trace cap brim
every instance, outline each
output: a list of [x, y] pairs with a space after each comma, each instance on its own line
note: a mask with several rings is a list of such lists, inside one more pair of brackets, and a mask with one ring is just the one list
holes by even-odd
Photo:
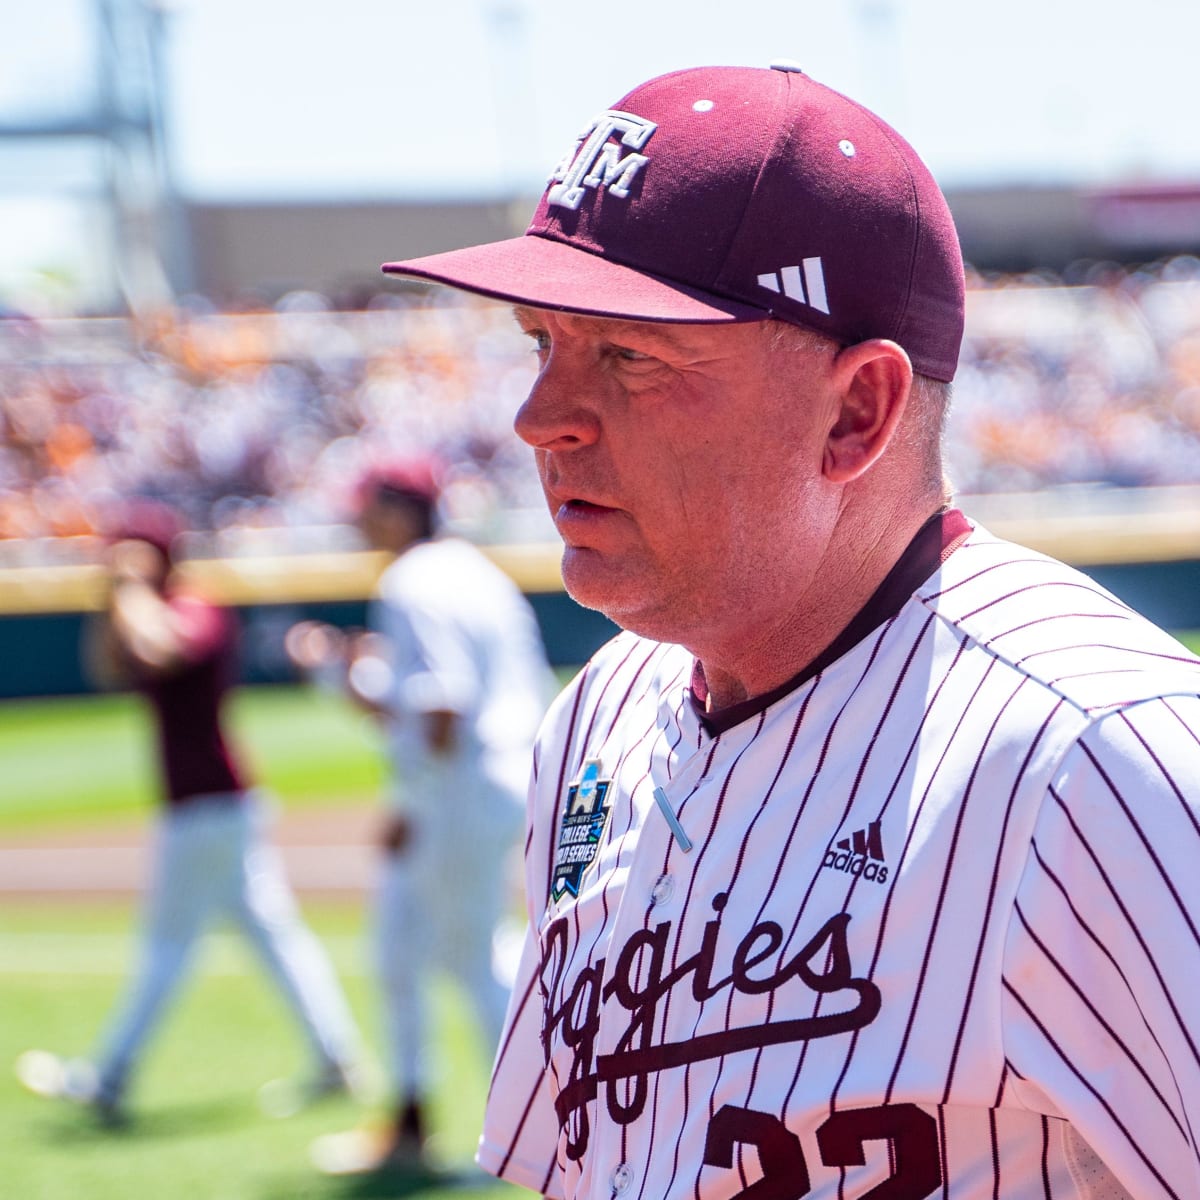
[[769, 310], [747, 303], [728, 299], [630, 268], [575, 246], [533, 233], [514, 238], [409, 260], [386, 263], [382, 268], [385, 273], [427, 280], [514, 304], [613, 318], [684, 323], [718, 323], [763, 320], [770, 316]]

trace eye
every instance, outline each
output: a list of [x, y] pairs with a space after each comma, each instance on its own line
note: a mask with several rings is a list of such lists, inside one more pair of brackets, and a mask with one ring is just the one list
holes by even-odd
[[607, 349], [610, 356], [624, 363], [637, 364], [648, 364], [657, 361], [654, 356], [626, 345], [611, 344]]
[[540, 356], [548, 352], [551, 347], [551, 340], [549, 334], [544, 330], [533, 328], [528, 328], [523, 331], [533, 344], [533, 349], [536, 354]]

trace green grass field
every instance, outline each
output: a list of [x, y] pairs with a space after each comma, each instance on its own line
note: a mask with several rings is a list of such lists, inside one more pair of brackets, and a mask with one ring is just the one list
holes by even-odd
[[[529, 1195], [474, 1175], [435, 1184], [428, 1179], [324, 1178], [309, 1164], [308, 1147], [313, 1137], [351, 1127], [369, 1115], [348, 1100], [329, 1101], [286, 1121], [271, 1120], [257, 1111], [257, 1090], [265, 1081], [299, 1072], [306, 1065], [300, 1038], [277, 996], [238, 938], [215, 931], [201, 949], [198, 970], [159, 1029], [131, 1095], [134, 1123], [116, 1132], [102, 1130], [82, 1111], [25, 1094], [10, 1069], [19, 1053], [32, 1046], [74, 1056], [91, 1052], [135, 958], [135, 910], [131, 900], [102, 901], [0, 899], [0, 1196], [17, 1200], [311, 1200], [407, 1196], [427, 1200], [451, 1194], [489, 1200]], [[0, 702], [0, 841], [144, 817], [153, 810], [156, 785], [148, 724], [134, 697]], [[338, 698], [304, 688], [244, 689], [231, 707], [233, 732], [261, 780], [288, 806], [377, 802], [383, 774], [374, 726]], [[456, 1172], [468, 1172], [481, 1118], [489, 1064], [458, 992], [446, 983], [437, 995], [437, 1061], [441, 1089], [434, 1101], [438, 1148]], [[378, 1010], [365, 956], [365, 913], [358, 901], [304, 905], [310, 920], [331, 952], [368, 1041], [378, 1054]]]
[[[102, 1132], [84, 1113], [22, 1093], [9, 1068], [22, 1049], [40, 1047], [71, 1055], [90, 1051], [133, 960], [135, 915], [129, 902], [0, 900], [0, 1195], [18, 1200], [366, 1200], [384, 1196], [439, 1200], [455, 1195], [488, 1200], [514, 1200], [529, 1193], [476, 1179], [440, 1184], [411, 1180], [326, 1180], [308, 1164], [308, 1147], [314, 1136], [354, 1125], [363, 1114], [350, 1101], [332, 1101], [284, 1122], [260, 1116], [254, 1099], [262, 1082], [297, 1071], [303, 1062], [300, 1041], [278, 999], [237, 941], [214, 933], [203, 949], [200, 971], [158, 1033], [131, 1098], [136, 1121], [123, 1132]], [[148, 729], [135, 699], [116, 697], [0, 703], [0, 839], [130, 818], [151, 811], [155, 789]], [[233, 706], [233, 729], [260, 777], [288, 805], [374, 802], [383, 778], [374, 727], [338, 699], [302, 687], [243, 690]], [[468, 1170], [482, 1112], [488, 1066], [458, 994], [447, 985], [437, 994], [437, 1052], [440, 1084], [435, 1115], [446, 1159]], [[368, 1041], [378, 1047], [374, 989], [364, 962], [364, 914], [357, 903], [305, 905], [309, 918], [331, 951]], [[1200, 653], [1200, 633], [1184, 637]]]
[[[0, 703], [0, 834], [144, 813], [152, 808], [157, 787], [150, 727], [138, 698], [127, 693], [83, 698], [10, 701]], [[240, 690], [231, 703], [231, 734], [260, 781], [274, 790], [286, 805], [374, 801], [384, 778], [378, 731], [369, 719], [339, 697], [304, 687], [264, 687]]]
[[[485, 1096], [487, 1063], [458, 993], [446, 985], [436, 996], [438, 1065], [442, 1089], [435, 1098], [439, 1153], [455, 1172], [472, 1173], [453, 1187], [415, 1178], [323, 1178], [309, 1163], [308, 1146], [319, 1135], [351, 1127], [368, 1114], [347, 1099], [329, 1100], [285, 1121], [261, 1116], [255, 1097], [266, 1080], [295, 1074], [305, 1065], [302, 1042], [278, 999], [240, 941], [228, 934], [210, 934], [198, 973], [165, 1018], [132, 1091], [132, 1124], [116, 1131], [103, 1130], [81, 1110], [24, 1094], [9, 1069], [19, 1053], [30, 1046], [83, 1055], [91, 1049], [134, 957], [133, 913], [127, 905], [3, 904], [0, 909], [0, 1195], [18, 1200], [140, 1200], [145, 1197], [191, 1200], [326, 1200], [408, 1195], [429, 1200], [452, 1193], [487, 1200], [512, 1200], [527, 1193], [488, 1180], [469, 1166]], [[376, 1023], [374, 995], [361, 955], [361, 914], [354, 905], [307, 907], [310, 919], [332, 954], [366, 1035]]]

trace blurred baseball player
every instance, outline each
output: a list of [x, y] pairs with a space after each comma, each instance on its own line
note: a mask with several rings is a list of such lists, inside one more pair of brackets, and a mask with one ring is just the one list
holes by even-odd
[[526, 855], [530, 934], [501, 1044], [478, 1158], [492, 1172], [554, 1197], [958, 1200], [1198, 1197], [1200, 1110], [1200, 662], [1081, 573], [988, 534], [951, 505], [939, 444], [963, 326], [963, 271], [952, 219], [937, 186], [905, 140], [866, 110], [786, 64], [684, 70], [643, 84], [587, 124], [557, 168], [526, 236], [384, 268], [512, 301], [541, 367], [515, 428], [534, 449], [547, 501], [565, 545], [562, 571], [570, 594], [624, 626], [552, 708], [536, 745]]
[[554, 689], [535, 616], [514, 583], [477, 548], [458, 537], [435, 536], [438, 499], [437, 464], [430, 459], [408, 459], [379, 465], [360, 484], [358, 522], [369, 544], [391, 556], [369, 611], [370, 633], [347, 642], [330, 626], [302, 622], [286, 639], [294, 662], [319, 677], [335, 677], [357, 702], [380, 717], [388, 739], [393, 785], [382, 840], [384, 861], [375, 903], [376, 960], [384, 1003], [394, 1105], [386, 1128], [323, 1137], [312, 1148], [319, 1166], [334, 1173], [419, 1165], [429, 1132], [430, 1050], [427, 984], [433, 967], [449, 969], [469, 994], [491, 1054], [503, 1025], [509, 990], [493, 970], [492, 935], [502, 916], [523, 809], [532, 740]]
[[235, 675], [236, 636], [232, 615], [188, 588], [173, 567], [172, 544], [182, 527], [173, 510], [149, 501], [132, 504], [108, 553], [111, 582], [108, 610], [94, 625], [86, 648], [93, 672], [106, 684], [129, 682], [144, 694], [155, 716], [165, 801], [157, 832], [152, 884], [146, 898], [141, 962], [96, 1061], [63, 1061], [45, 1051], [28, 1051], [18, 1062], [18, 1076], [34, 1091], [86, 1103], [107, 1123], [123, 1119], [129, 1082], [146, 1043], [189, 965], [198, 937], [217, 916], [230, 917], [253, 945], [302, 1029], [314, 1059], [312, 1077], [296, 1085], [277, 1080], [263, 1096], [281, 1114], [322, 1095], [358, 1089], [363, 1080], [360, 1039], [335, 974], [321, 946], [302, 920], [276, 849], [265, 840], [267, 814], [260, 791], [251, 787], [222, 727], [222, 704]]

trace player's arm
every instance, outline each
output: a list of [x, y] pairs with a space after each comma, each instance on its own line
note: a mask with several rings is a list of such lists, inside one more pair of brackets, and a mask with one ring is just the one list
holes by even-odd
[[1200, 1195], [1200, 1159], [1189, 1131], [1200, 1129], [1200, 1012], [1195, 1001], [1200, 960], [1200, 696], [1153, 699], [1107, 715], [1088, 729], [1062, 760], [1044, 799], [1017, 894], [1005, 953], [1002, 1000], [1005, 1050], [1014, 1091], [1029, 1107], [1064, 1117], [1132, 1195]]
[[[396, 676], [391, 660], [391, 647], [386, 637], [377, 633], [362, 633], [349, 637], [331, 625], [315, 621], [304, 621], [292, 626], [285, 637], [285, 648], [292, 663], [319, 684], [342, 691], [360, 708], [375, 716], [393, 721], [403, 719], [406, 715], [403, 705], [398, 701]], [[427, 744], [434, 753], [448, 753], [454, 748], [458, 715], [449, 709], [435, 709], [420, 714], [424, 724]]]
[[170, 674], [185, 663], [187, 655], [188, 635], [183, 623], [163, 598], [145, 581], [134, 578], [119, 578], [114, 581], [109, 611], [112, 634], [121, 652], [139, 671], [152, 675]]
[[462, 645], [463, 632], [433, 605], [411, 597], [377, 602], [371, 610], [372, 630], [353, 640], [347, 684], [358, 705], [392, 721], [418, 721], [427, 750], [438, 756], [452, 753], [457, 745], [462, 717], [475, 684], [469, 651]]
[[543, 1003], [538, 979], [541, 953], [537, 937], [531, 928], [527, 933], [494, 1066], [485, 1119], [475, 1157], [482, 1169], [552, 1200], [561, 1200], [560, 1175], [556, 1164], [559, 1122], [554, 1109], [552, 1079], [546, 1068], [541, 1038]]
[[284, 637], [284, 649], [291, 663], [304, 675], [324, 690], [345, 693], [347, 689], [349, 639], [343, 631], [329, 623], [315, 620], [303, 620], [292, 625]]
[[435, 754], [450, 754], [455, 747], [460, 719], [459, 714], [451, 709], [442, 707], [415, 710], [405, 703], [384, 645], [377, 635], [367, 635], [351, 661], [346, 677], [347, 691], [358, 706], [375, 715], [393, 721], [408, 719], [420, 721], [427, 748]]
[[176, 593], [168, 600], [164, 587], [162, 556], [153, 546], [133, 538], [115, 544], [110, 559], [111, 582], [107, 616], [118, 657], [135, 677], [168, 676], [214, 652], [226, 635], [225, 617], [219, 609], [193, 596]]
[[397, 690], [398, 685], [392, 644], [387, 636], [375, 632], [358, 634], [349, 642], [344, 687], [351, 700], [360, 708], [376, 716], [394, 721], [402, 719], [405, 715]]

